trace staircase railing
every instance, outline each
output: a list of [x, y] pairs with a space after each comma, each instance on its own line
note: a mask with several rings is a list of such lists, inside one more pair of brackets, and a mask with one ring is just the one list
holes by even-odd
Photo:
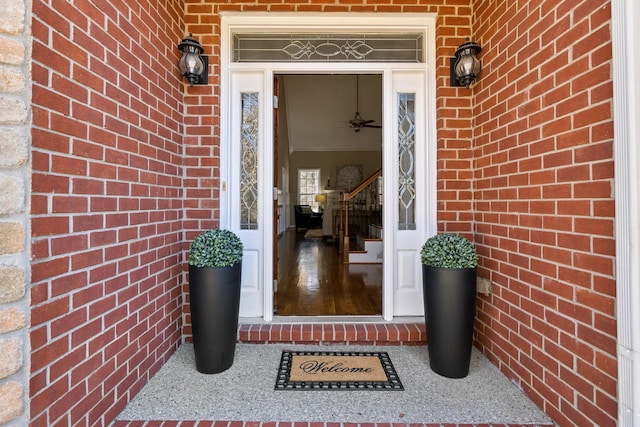
[[350, 246], [351, 239], [358, 233], [363, 237], [370, 237], [368, 235], [371, 224], [382, 226], [382, 196], [379, 191], [378, 180], [382, 175], [382, 169], [378, 169], [350, 192], [341, 193], [340, 204], [339, 237], [339, 250], [343, 255], [343, 262], [348, 263]]

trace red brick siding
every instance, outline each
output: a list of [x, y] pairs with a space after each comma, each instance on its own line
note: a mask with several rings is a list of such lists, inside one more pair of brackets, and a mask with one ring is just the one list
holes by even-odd
[[477, 337], [479, 348], [561, 425], [615, 425], [617, 416], [616, 391], [616, 344], [614, 252], [613, 147], [610, 18], [610, 1], [562, 1], [497, 2], [482, 0], [473, 3], [474, 38], [482, 45], [483, 76], [474, 91], [474, 153], [473, 157], [475, 237], [481, 257], [480, 274], [493, 280], [495, 293], [479, 302]]
[[[493, 280], [495, 294], [479, 301], [477, 345], [559, 423], [611, 424], [615, 418], [615, 320], [613, 316], [613, 228], [609, 14], [609, 2], [523, 2], [523, 6], [484, 1], [442, 0], [423, 4], [420, 0], [253, 2], [186, 1], [184, 18], [179, 6], [158, 10], [143, 2], [118, 3], [98, 10], [56, 3], [54, 10], [42, 1], [34, 4], [33, 220], [32, 413], [35, 424], [59, 425], [105, 423], [111, 420], [189, 331], [188, 315], [183, 329], [181, 321], [186, 290], [181, 270], [184, 245], [198, 231], [215, 225], [219, 216], [219, 20], [218, 11], [438, 12], [437, 34], [438, 216], [440, 229], [474, 235], [481, 254], [481, 274]], [[184, 89], [175, 73], [176, 41], [186, 32], [194, 32], [211, 55], [209, 86]], [[448, 58], [467, 35], [483, 44], [483, 77], [475, 89], [448, 88]], [[130, 68], [137, 55], [143, 57], [143, 66]]]
[[183, 88], [175, 69], [178, 53], [175, 45], [183, 34], [183, 10], [180, 2], [102, 2], [99, 8], [90, 2], [50, 1], [33, 1], [33, 89], [32, 214], [31, 361], [30, 412], [33, 426], [107, 425], [175, 349], [181, 340], [182, 307], [181, 294], [184, 242], [182, 233], [183, 203], [182, 150], [183, 136]]

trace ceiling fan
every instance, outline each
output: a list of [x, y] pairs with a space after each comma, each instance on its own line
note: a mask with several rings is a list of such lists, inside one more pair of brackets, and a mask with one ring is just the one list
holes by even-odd
[[372, 124], [376, 121], [371, 119], [367, 120], [362, 117], [359, 111], [359, 75], [356, 75], [356, 111], [353, 119], [349, 120], [350, 128], [354, 129], [355, 132], [359, 132], [361, 129], [366, 127], [371, 128], [381, 128], [382, 126]]

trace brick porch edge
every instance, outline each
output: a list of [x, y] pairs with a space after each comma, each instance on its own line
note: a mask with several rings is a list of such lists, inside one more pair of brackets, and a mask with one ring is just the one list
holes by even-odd
[[272, 343], [305, 344], [343, 344], [366, 345], [426, 345], [426, 335], [424, 323], [373, 324], [368, 323], [306, 324], [241, 324], [238, 329], [238, 342], [259, 344]]
[[110, 427], [554, 427], [554, 424], [539, 425], [541, 424], [464, 424], [442, 423], [418, 424], [386, 423], [334, 423], [312, 422], [270, 422], [236, 421], [117, 421]]

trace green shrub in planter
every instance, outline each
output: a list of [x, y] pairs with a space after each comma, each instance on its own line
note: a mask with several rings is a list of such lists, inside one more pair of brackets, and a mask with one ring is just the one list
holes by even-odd
[[213, 229], [199, 234], [191, 244], [189, 258], [189, 297], [196, 367], [199, 372], [208, 374], [219, 373], [229, 368], [233, 364], [236, 342], [241, 288], [243, 245], [238, 236], [229, 230]]
[[475, 284], [478, 259], [474, 246], [466, 238], [453, 234], [439, 234], [428, 239], [421, 250], [425, 317], [429, 358], [432, 370], [440, 375], [451, 378], [460, 378], [468, 376], [472, 346], [475, 309]]
[[243, 254], [243, 244], [237, 235], [230, 230], [218, 229], [212, 229], [202, 233], [195, 238], [190, 246], [189, 265], [200, 267], [231, 267], [241, 262]]
[[441, 268], [473, 268], [477, 267], [478, 259], [476, 251], [472, 243], [460, 235], [446, 233], [444, 234], [438, 234], [428, 239], [423, 246], [421, 250], [421, 260], [423, 265]]

